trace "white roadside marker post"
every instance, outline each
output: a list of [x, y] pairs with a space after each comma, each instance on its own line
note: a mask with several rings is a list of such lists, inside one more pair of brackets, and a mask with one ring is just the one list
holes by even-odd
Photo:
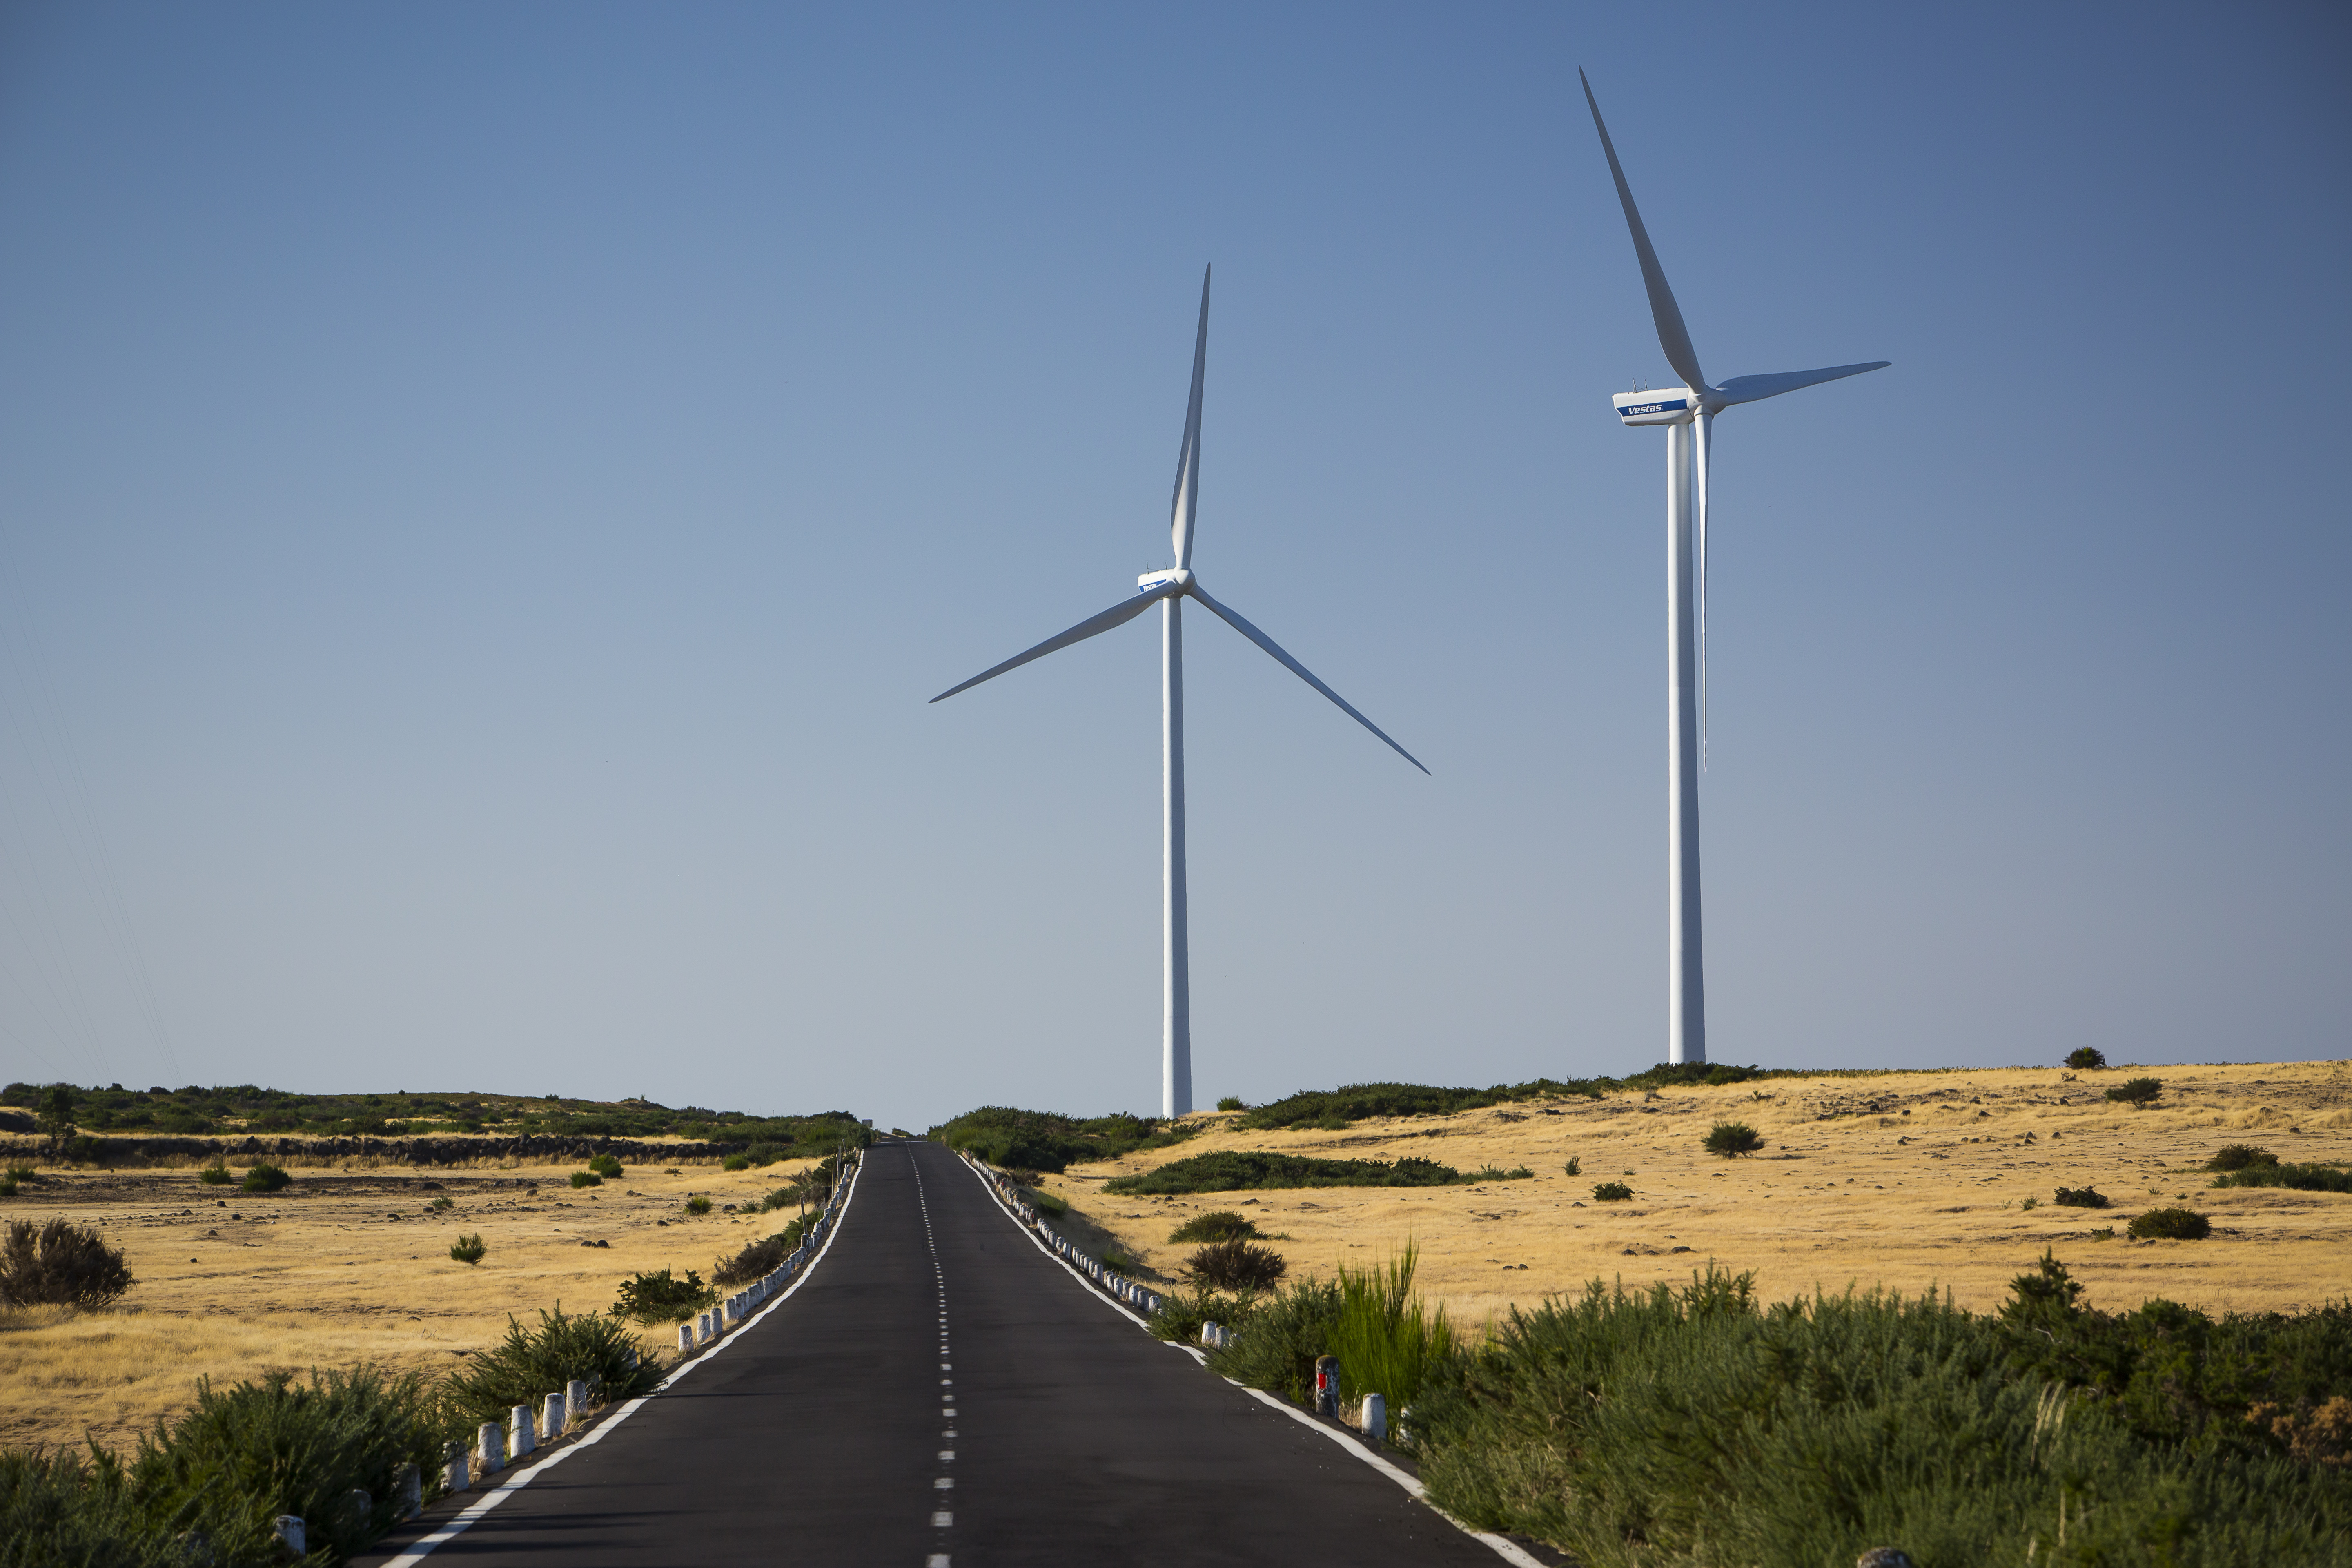
[[535, 1451], [536, 1440], [531, 1409], [528, 1404], [520, 1404], [510, 1407], [509, 1450], [510, 1458], [519, 1460]]
[[1339, 1413], [1339, 1364], [1336, 1357], [1326, 1355], [1318, 1358], [1316, 1364], [1316, 1414], [1328, 1419], [1338, 1420]]
[[1384, 1396], [1377, 1393], [1366, 1394], [1362, 1407], [1362, 1431], [1376, 1443], [1385, 1442], [1388, 1426]]
[[551, 1392], [544, 1396], [540, 1426], [541, 1432], [551, 1442], [561, 1436], [568, 1423], [568, 1406], [565, 1394]]
[[304, 1519], [292, 1515], [278, 1515], [273, 1520], [273, 1537], [290, 1553], [298, 1558], [307, 1554], [307, 1531]]
[[496, 1422], [484, 1422], [478, 1427], [477, 1451], [480, 1460], [480, 1472], [485, 1477], [494, 1474], [503, 1468], [506, 1455], [504, 1437], [500, 1426]]
[[445, 1490], [452, 1494], [461, 1493], [471, 1489], [471, 1478], [468, 1458], [459, 1446], [453, 1443], [446, 1463], [444, 1479]]
[[576, 1426], [581, 1424], [590, 1399], [590, 1384], [587, 1379], [573, 1379], [569, 1382], [565, 1394], [565, 1406], [568, 1426]]

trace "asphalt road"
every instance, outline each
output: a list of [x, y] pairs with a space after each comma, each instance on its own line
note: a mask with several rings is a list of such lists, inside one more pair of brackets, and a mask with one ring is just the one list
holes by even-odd
[[1327, 1437], [1205, 1372], [1190, 1356], [1157, 1342], [1036, 1247], [950, 1152], [925, 1142], [874, 1146], [833, 1246], [801, 1289], [716, 1352], [711, 1361], [433, 1551], [433, 1564], [726, 1565], [730, 1564], [1032, 1565], [1406, 1563], [1492, 1566], [1501, 1560]]

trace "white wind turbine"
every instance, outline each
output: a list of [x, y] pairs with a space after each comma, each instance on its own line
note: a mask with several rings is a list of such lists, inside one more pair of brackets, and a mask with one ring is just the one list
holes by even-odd
[[[1884, 367], [1892, 362], [1871, 362], [1822, 369], [1735, 377], [1716, 387], [1704, 378], [1687, 330], [1643, 226], [1591, 88], [1579, 71], [1630, 230], [1663, 351], [1684, 386], [1617, 395], [1612, 399], [1624, 425], [1668, 426], [1670, 987], [1668, 1060], [1675, 1063], [1706, 1061], [1697, 795], [1697, 773], [1704, 731], [1706, 525], [1711, 421], [1721, 409]], [[1694, 493], [1696, 498], [1696, 571], [1694, 567]]]
[[1174, 568], [1141, 575], [1137, 595], [929, 700], [937, 702], [1035, 659], [1127, 623], [1156, 603], [1162, 606], [1163, 703], [1163, 1114], [1173, 1117], [1192, 1110], [1185, 852], [1181, 601], [1192, 596], [1426, 773], [1428, 769], [1251, 623], [1208, 595], [1190, 570], [1197, 495], [1210, 272], [1205, 268], [1190, 396], [1171, 509]]

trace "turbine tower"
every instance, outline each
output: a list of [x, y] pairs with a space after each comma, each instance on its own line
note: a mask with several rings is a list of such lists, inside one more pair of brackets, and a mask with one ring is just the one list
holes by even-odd
[[1706, 381], [1681, 313], [1656, 257], [1589, 83], [1579, 72], [1631, 234], [1660, 342], [1667, 361], [1684, 386], [1619, 394], [1612, 399], [1623, 425], [1667, 426], [1669, 732], [1669, 1062], [1706, 1061], [1697, 777], [1705, 733], [1706, 530], [1711, 422], [1724, 408], [1887, 366], [1886, 361], [1731, 378], [1717, 387]]
[[1176, 1117], [1192, 1110], [1186, 891], [1181, 603], [1193, 597], [1427, 774], [1426, 767], [1242, 616], [1210, 596], [1191, 571], [1197, 485], [1211, 272], [1205, 268], [1190, 395], [1171, 508], [1172, 569], [1142, 574], [1135, 595], [929, 700], [936, 703], [1033, 660], [1127, 623], [1157, 603], [1161, 606], [1163, 790], [1163, 1115]]

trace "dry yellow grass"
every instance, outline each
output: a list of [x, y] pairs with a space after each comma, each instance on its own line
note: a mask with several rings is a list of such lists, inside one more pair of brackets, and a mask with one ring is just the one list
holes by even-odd
[[[2297, 1308], [2352, 1294], [2352, 1195], [2263, 1189], [2210, 1189], [2201, 1166], [2222, 1142], [2258, 1142], [2290, 1162], [2352, 1159], [2352, 1069], [2324, 1062], [2063, 1072], [2019, 1068], [1775, 1079], [1749, 1085], [1531, 1102], [1453, 1115], [1359, 1122], [1345, 1131], [1237, 1131], [1230, 1115], [1183, 1145], [1072, 1170], [1045, 1183], [1148, 1268], [1171, 1278], [1190, 1249], [1166, 1238], [1190, 1214], [1236, 1208], [1273, 1233], [1295, 1276], [1381, 1260], [1410, 1239], [1420, 1246], [1420, 1289], [1469, 1327], [1593, 1279], [1682, 1282], [1708, 1261], [1753, 1273], [1766, 1299], [1879, 1285], [1912, 1295], [1937, 1286], [1976, 1311], [1998, 1306], [2013, 1277], [2053, 1246], [2101, 1308], [2129, 1308], [2157, 1295], [2216, 1310]], [[1462, 1169], [1531, 1167], [1536, 1178], [1438, 1189], [1324, 1189], [1147, 1198], [1104, 1194], [1103, 1180], [1218, 1149], [1258, 1149], [1332, 1158], [1430, 1157]], [[2211, 1215], [2216, 1234], [2205, 1242], [2131, 1242], [2122, 1232], [2130, 1215], [2181, 1202]], [[1744, 1121], [1766, 1138], [1761, 1153], [1735, 1161], [1706, 1155], [1700, 1141], [1717, 1121]], [[2141, 1071], [2165, 1080], [2164, 1103], [2137, 1112], [2101, 1098], [2103, 1089]], [[2105, 1212], [2052, 1206], [2057, 1186], [2096, 1186], [2116, 1206]], [[1633, 1202], [1596, 1203], [1592, 1186], [1614, 1179], [1635, 1189]]]
[[[608, 1309], [619, 1280], [635, 1270], [694, 1268], [709, 1279], [714, 1259], [783, 1226], [792, 1211], [740, 1218], [723, 1212], [787, 1183], [807, 1161], [730, 1173], [709, 1163], [629, 1166], [601, 1187], [573, 1190], [568, 1164], [446, 1170], [393, 1165], [310, 1170], [289, 1164], [295, 1184], [273, 1195], [200, 1184], [194, 1171], [51, 1171], [0, 1204], [0, 1218], [95, 1224], [128, 1257], [138, 1284], [116, 1309], [89, 1314], [48, 1308], [0, 1313], [0, 1446], [79, 1443], [86, 1433], [108, 1447], [125, 1447], [157, 1417], [184, 1409], [201, 1375], [221, 1384], [278, 1370], [346, 1368], [363, 1363], [437, 1373], [502, 1336], [509, 1313], [531, 1323], [541, 1308]], [[480, 1233], [488, 1254], [471, 1268], [447, 1257], [459, 1233]], [[645, 1332], [646, 1349], [675, 1349], [674, 1328]], [[712, 1198], [709, 1215], [688, 1216], [683, 1205], [695, 1193]], [[425, 1205], [446, 1194], [455, 1206], [437, 1213]]]

